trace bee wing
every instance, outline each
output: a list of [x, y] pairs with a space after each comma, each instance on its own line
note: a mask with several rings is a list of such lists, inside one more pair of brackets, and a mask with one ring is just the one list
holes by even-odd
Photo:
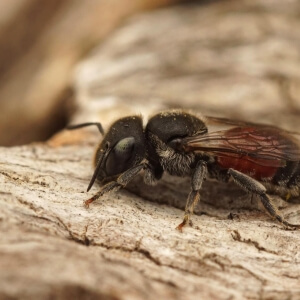
[[[196, 134], [195, 136], [184, 138], [182, 142], [183, 147], [187, 152], [204, 153], [220, 157], [230, 157], [246, 159], [260, 165], [266, 166], [279, 167], [285, 166], [287, 161], [300, 161], [300, 144], [296, 139], [295, 135], [271, 126], [266, 126], [240, 122], [236, 122], [229, 120], [213, 118], [208, 118], [208, 124], [211, 124], [213, 129], [203, 134]], [[222, 126], [226, 128], [225, 130], [219, 130]]]

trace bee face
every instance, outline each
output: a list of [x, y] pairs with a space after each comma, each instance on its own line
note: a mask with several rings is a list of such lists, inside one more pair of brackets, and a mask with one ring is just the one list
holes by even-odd
[[114, 175], [119, 174], [130, 168], [132, 165], [132, 158], [134, 157], [135, 145], [135, 138], [132, 136], [121, 139], [115, 145], [110, 151], [105, 163], [105, 169], [107, 176], [111, 176]]
[[133, 117], [127, 117], [119, 120], [112, 124], [104, 138], [97, 149], [94, 162], [97, 170], [97, 180], [102, 181], [120, 174], [141, 162], [145, 155], [145, 143], [142, 122], [142, 118], [135, 116]]

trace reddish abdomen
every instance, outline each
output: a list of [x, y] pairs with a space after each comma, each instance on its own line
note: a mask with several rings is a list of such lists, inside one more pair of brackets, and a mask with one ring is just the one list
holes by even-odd
[[[274, 128], [261, 128], [249, 127], [241, 128], [237, 127], [232, 129], [227, 132], [223, 141], [226, 149], [232, 147], [237, 152], [233, 155], [228, 154], [217, 156], [217, 163], [223, 168], [232, 168], [248, 175], [258, 180], [261, 180], [267, 178], [272, 178], [276, 173], [280, 166], [284, 166], [281, 160], [271, 159], [266, 159], [257, 157], [249, 156], [246, 154], [240, 156], [237, 154], [239, 150], [248, 153], [256, 154], [256, 156], [272, 154], [273, 152], [279, 155], [283, 152], [279, 146], [282, 138]], [[287, 144], [285, 140], [283, 144]]]
[[255, 179], [260, 180], [267, 178], [271, 178], [275, 175], [277, 170], [278, 170], [278, 167], [275, 167], [265, 166], [265, 160], [261, 159], [255, 159], [255, 161], [252, 157], [249, 161], [249, 157], [245, 156], [243, 157], [238, 158], [232, 157], [217, 157], [217, 162], [220, 167], [227, 169], [232, 168], [243, 173], [248, 175]]

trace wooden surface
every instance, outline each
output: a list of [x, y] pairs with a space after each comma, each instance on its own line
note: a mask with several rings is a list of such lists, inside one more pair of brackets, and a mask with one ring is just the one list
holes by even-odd
[[[189, 189], [189, 179], [165, 176], [156, 187], [147, 187], [139, 176], [125, 190], [104, 196], [87, 209], [83, 207], [83, 201], [99, 189], [96, 184], [89, 193], [85, 192], [93, 171], [92, 163], [95, 147], [101, 138], [97, 130], [90, 128], [71, 132], [63, 131], [46, 143], [10, 148], [1, 148], [0, 163], [0, 298], [5, 299], [71, 299], [233, 299], [300, 299], [300, 231], [286, 230], [270, 219], [260, 207], [257, 199], [249, 197], [232, 184], [228, 185], [206, 181], [201, 194], [201, 201], [193, 218], [193, 227], [187, 227], [182, 234], [174, 229], [183, 218], [183, 210]], [[290, 1], [288, 6], [279, 1], [257, 1], [244, 1], [216, 2], [203, 5], [192, 4], [165, 9], [136, 17], [127, 22], [74, 70], [74, 86], [78, 110], [71, 123], [100, 120], [105, 127], [119, 116], [137, 113], [147, 116], [161, 109], [184, 106], [204, 113], [270, 123], [294, 130], [300, 127], [299, 115], [300, 93], [297, 84], [300, 80], [299, 39], [298, 1]], [[288, 221], [300, 224], [300, 203], [298, 198], [288, 203], [274, 195], [274, 200]]]

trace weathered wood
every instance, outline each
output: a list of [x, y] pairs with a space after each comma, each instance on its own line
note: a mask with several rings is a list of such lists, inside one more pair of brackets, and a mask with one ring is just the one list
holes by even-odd
[[[119, 193], [104, 196], [86, 209], [82, 202], [99, 189], [96, 184], [87, 195], [86, 189], [92, 174], [92, 160], [95, 146], [101, 138], [97, 130], [92, 128], [58, 134], [46, 144], [36, 144], [12, 148], [1, 148], [0, 193], [0, 298], [37, 298], [152, 299], [300, 299], [300, 232], [284, 229], [268, 217], [254, 198], [250, 198], [233, 185], [205, 182], [201, 195], [201, 204], [197, 207], [192, 226], [185, 228], [183, 234], [175, 230], [183, 216], [183, 209], [189, 189], [189, 180], [165, 176], [156, 187], [147, 187], [140, 177]], [[176, 106], [184, 106], [210, 113], [278, 124], [294, 131], [300, 124], [299, 117], [296, 113], [300, 93], [292, 85], [300, 80], [299, 53], [295, 51], [299, 44], [297, 9], [299, 5], [297, 1], [290, 1], [288, 6], [279, 1], [257, 1], [242, 1], [218, 2], [205, 5], [192, 5], [162, 10], [134, 18], [97, 49], [91, 57], [78, 66], [75, 83], [78, 111], [72, 122], [101, 120], [105, 128], [119, 116], [141, 112], [146, 117], [160, 109]], [[300, 224], [300, 209], [299, 198], [288, 204], [275, 195], [275, 201], [288, 221]]]

